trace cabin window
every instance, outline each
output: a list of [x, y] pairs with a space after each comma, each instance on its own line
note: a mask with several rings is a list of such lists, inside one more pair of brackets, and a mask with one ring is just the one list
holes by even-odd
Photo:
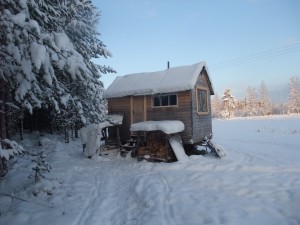
[[197, 88], [196, 94], [197, 106], [197, 113], [200, 114], [207, 114], [208, 112], [208, 90], [206, 88], [198, 87]]
[[154, 95], [152, 99], [153, 105], [153, 107], [164, 107], [173, 106], [177, 106], [177, 94], [160, 94], [158, 95]]

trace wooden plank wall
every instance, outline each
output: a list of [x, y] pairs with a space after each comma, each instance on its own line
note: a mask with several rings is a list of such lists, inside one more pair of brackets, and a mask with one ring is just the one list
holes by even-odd
[[[199, 115], [197, 114], [196, 95], [196, 87], [195, 87], [192, 92], [192, 113], [193, 135], [192, 140], [193, 138], [193, 143], [197, 143], [203, 140], [204, 138], [209, 136], [212, 132], [212, 126], [211, 107], [211, 103], [210, 92], [209, 90], [208, 105], [209, 113], [204, 115]], [[199, 77], [196, 85], [205, 87], [209, 88], [208, 83], [208, 79], [206, 75], [205, 74], [206, 72], [205, 69]]]
[[192, 117], [191, 119], [192, 113], [191, 108], [192, 104], [191, 95], [191, 91], [186, 91], [182, 92], [178, 92], [178, 106], [166, 107], [161, 107], [153, 108], [152, 105], [152, 96], [147, 96], [146, 101], [147, 116], [146, 120], [178, 120], [182, 121], [185, 125], [185, 129], [183, 133], [181, 134], [183, 142], [185, 143], [189, 142], [192, 137]]
[[131, 97], [124, 97], [120, 98], [114, 98], [108, 99], [108, 113], [111, 114], [122, 114], [124, 115], [122, 124], [120, 127], [120, 137], [122, 141], [127, 140], [130, 138], [130, 132], [131, 118], [130, 105], [130, 101]]
[[[145, 101], [146, 107], [145, 120], [178, 120], [182, 121], [185, 125], [185, 131], [181, 134], [183, 142], [187, 144], [192, 144], [197, 143], [203, 140], [206, 136], [208, 137], [212, 132], [212, 128], [211, 105], [210, 92], [209, 94], [208, 103], [209, 113], [204, 115], [198, 115], [196, 105], [196, 87], [190, 91], [178, 92], [178, 106], [170, 107], [162, 107], [152, 108], [152, 96], [145, 96], [146, 102]], [[130, 137], [131, 113], [130, 110], [131, 106], [131, 96], [127, 97], [117, 98], [108, 99], [108, 113], [119, 113], [124, 115], [123, 122], [122, 126], [120, 128], [120, 132], [121, 140], [128, 140]], [[208, 86], [209, 86], [207, 76], [205, 75], [206, 71], [204, 71], [199, 77], [196, 85], [206, 87], [210, 90]]]

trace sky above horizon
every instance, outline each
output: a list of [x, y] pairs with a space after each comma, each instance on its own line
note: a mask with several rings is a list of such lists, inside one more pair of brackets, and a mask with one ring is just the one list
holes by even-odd
[[116, 70], [117, 74], [102, 75], [102, 80], [106, 89], [116, 77], [132, 73], [161, 71], [167, 68], [167, 60], [171, 67], [190, 65], [202, 61], [206, 61], [214, 89], [220, 97], [226, 88], [231, 88], [234, 96], [239, 99], [244, 97], [246, 89], [250, 86], [258, 89], [261, 82], [264, 81], [268, 88], [270, 97], [275, 101], [286, 101], [288, 93], [288, 83], [291, 76], [300, 76], [300, 1], [296, 0], [230, 0], [226, 1], [214, 0], [190, 0], [186, 1], [180, 0], [93, 0], [93, 2], [101, 12], [98, 30], [101, 34], [100, 38], [112, 53], [114, 57], [107, 59], [101, 58], [94, 60], [101, 65], [108, 65]]

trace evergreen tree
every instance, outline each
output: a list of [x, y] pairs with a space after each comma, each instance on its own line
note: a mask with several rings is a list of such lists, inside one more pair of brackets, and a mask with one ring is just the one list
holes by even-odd
[[[57, 0], [0, 0], [0, 24], [1, 32], [0, 40], [1, 44], [0, 51], [1, 60], [0, 65], [0, 86], [8, 86], [11, 92], [15, 103], [20, 109], [24, 108], [32, 112], [34, 108], [46, 108], [66, 124], [70, 122], [79, 121], [84, 123], [99, 122], [103, 120], [105, 109], [105, 102], [102, 97], [103, 85], [99, 79], [100, 73], [115, 72], [109, 67], [94, 65], [92, 58], [112, 56], [100, 40], [96, 27], [100, 14], [89, 0], [67, 0], [63, 1]], [[0, 121], [4, 120], [1, 116]], [[0, 107], [3, 108], [3, 103]]]
[[100, 76], [99, 70], [103, 73], [115, 72], [112, 68], [105, 66], [97, 66], [90, 60], [93, 58], [106, 57], [113, 56], [103, 43], [98, 39], [99, 35], [96, 28], [100, 17], [100, 13], [92, 3], [90, 0], [78, 0], [69, 2], [68, 8], [70, 8], [70, 15], [66, 21], [65, 28], [66, 33], [70, 38], [71, 41], [74, 45], [76, 50], [83, 56], [85, 64], [91, 73], [91, 80], [82, 87], [78, 87], [70, 92], [75, 94], [83, 100], [80, 104], [84, 104], [82, 108], [84, 113], [89, 120], [87, 123], [103, 121], [103, 115], [95, 112], [105, 112], [105, 102], [102, 97], [103, 93], [103, 83], [99, 80]]
[[270, 101], [268, 93], [268, 90], [264, 82], [262, 81], [260, 85], [259, 91], [260, 107], [260, 111], [263, 116], [268, 115], [271, 113], [272, 109], [271, 101]]
[[225, 89], [224, 94], [222, 98], [223, 102], [223, 106], [222, 117], [230, 118], [233, 117], [233, 111], [236, 106], [236, 101], [232, 93], [231, 89]]
[[211, 103], [212, 111], [212, 115], [213, 117], [217, 117], [218, 118], [220, 116], [222, 108], [222, 101], [219, 97], [217, 93], [215, 93], [214, 97], [212, 99]]
[[[63, 126], [69, 126], [79, 120], [83, 123], [90, 123], [103, 121], [105, 109], [105, 102], [102, 97], [103, 91], [103, 85], [100, 79], [100, 71], [103, 73], [115, 71], [109, 67], [95, 65], [91, 58], [95, 58], [112, 56], [103, 43], [99, 39], [99, 34], [96, 28], [100, 14], [90, 0], [71, 0], [62, 2], [58, 1], [43, 0], [37, 1], [31, 0], [30, 5], [32, 15], [42, 26], [47, 32], [51, 31], [54, 36], [54, 41], [56, 45], [64, 54], [58, 55], [58, 59], [55, 59], [56, 63], [56, 76], [58, 81], [63, 88], [63, 92], [58, 86], [58, 89], [54, 94], [55, 107], [57, 114], [57, 120], [63, 121]], [[39, 15], [50, 15], [50, 20], [44, 21], [44, 18]]]
[[[40, 107], [43, 100], [43, 90], [40, 83], [37, 78], [41, 77], [41, 79], [51, 77], [51, 69], [43, 65], [45, 63], [46, 53], [43, 55], [45, 49], [40, 42], [41, 38], [40, 28], [37, 22], [31, 19], [28, 10], [26, 0], [13, 1], [15, 0], [0, 0], [0, 59], [0, 106], [1, 110], [0, 117], [0, 137], [3, 139], [11, 136], [11, 128], [22, 116], [23, 108], [31, 112], [34, 107]], [[40, 58], [33, 56], [40, 53]]]
[[[43, 91], [37, 78], [40, 75], [47, 79], [52, 76], [53, 72], [54, 71], [45, 66], [41, 68], [47, 58], [45, 49], [40, 42], [41, 35], [39, 26], [36, 21], [32, 20], [29, 15], [28, 9], [25, 0], [16, 1], [12, 0], [0, 0], [1, 6], [0, 10], [1, 12], [0, 16], [1, 40], [0, 52], [2, 60], [0, 62], [0, 79], [12, 90], [15, 101], [21, 106], [26, 108], [31, 112], [33, 107], [41, 107]], [[39, 74], [41, 69], [45, 70], [41, 73], [44, 75]], [[40, 54], [39, 58], [34, 55]]]
[[256, 89], [251, 87], [248, 87], [246, 91], [246, 107], [248, 116], [257, 116], [259, 113], [258, 105], [259, 105], [257, 96]]
[[31, 160], [37, 164], [31, 169], [35, 171], [34, 178], [36, 183], [46, 177], [43, 175], [47, 172], [50, 172], [51, 168], [51, 166], [46, 160], [46, 154], [45, 154], [43, 149], [42, 149], [38, 151], [36, 155], [36, 159]]
[[287, 109], [288, 114], [293, 113], [299, 113], [300, 111], [300, 95], [299, 78], [297, 77], [292, 77], [291, 79], [290, 77], [289, 88], [289, 93]]

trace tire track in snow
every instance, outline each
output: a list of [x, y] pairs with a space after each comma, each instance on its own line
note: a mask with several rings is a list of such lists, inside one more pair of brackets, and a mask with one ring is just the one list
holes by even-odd
[[93, 184], [95, 184], [95, 185], [91, 185], [94, 187], [89, 197], [85, 203], [77, 219], [75, 222], [76, 225], [80, 225], [93, 224], [91, 220], [95, 217], [92, 216], [95, 214], [95, 211], [90, 210], [93, 209], [97, 209], [96, 203], [97, 205], [98, 203], [98, 197], [100, 193], [100, 181], [96, 178], [95, 177], [94, 180]]
[[166, 180], [162, 176], [158, 177], [157, 175], [149, 175], [147, 176], [143, 176], [138, 179], [135, 188], [135, 192], [139, 200], [139, 204], [141, 212], [141, 215], [139, 219], [139, 224], [143, 225], [152, 224], [157, 224], [166, 225], [173, 224], [172, 219], [170, 215], [169, 197], [170, 189], [168, 184]]
[[103, 167], [109, 168], [110, 173], [104, 173], [100, 167], [97, 177], [94, 180], [90, 179], [89, 185], [90, 191], [86, 198], [89, 199], [82, 204], [80, 213], [75, 221], [74, 225], [93, 224], [102, 224], [125, 225], [134, 225], [138, 224], [138, 201], [134, 190], [136, 178], [133, 174], [140, 174], [140, 170], [136, 170], [136, 163], [133, 167], [128, 165], [124, 159], [111, 164], [111, 162], [107, 164], [102, 162]]
[[[122, 167], [120, 168], [111, 168], [110, 174], [102, 174], [99, 170], [99, 177], [101, 175], [101, 181], [98, 176], [94, 178], [94, 180], [89, 183], [89, 186], [92, 186], [91, 193], [88, 198], [88, 199], [82, 208], [81, 212], [78, 217], [75, 224], [77, 225], [98, 224], [114, 224], [119, 225], [122, 220], [123, 214], [126, 209], [120, 207], [125, 204], [124, 201], [125, 196], [121, 196], [122, 192], [127, 193], [128, 187], [128, 181], [126, 176], [120, 176], [121, 172], [120, 171]], [[124, 185], [120, 186], [120, 181]], [[113, 179], [109, 179], [109, 177], [114, 177]], [[107, 181], [104, 183], [103, 181]]]

